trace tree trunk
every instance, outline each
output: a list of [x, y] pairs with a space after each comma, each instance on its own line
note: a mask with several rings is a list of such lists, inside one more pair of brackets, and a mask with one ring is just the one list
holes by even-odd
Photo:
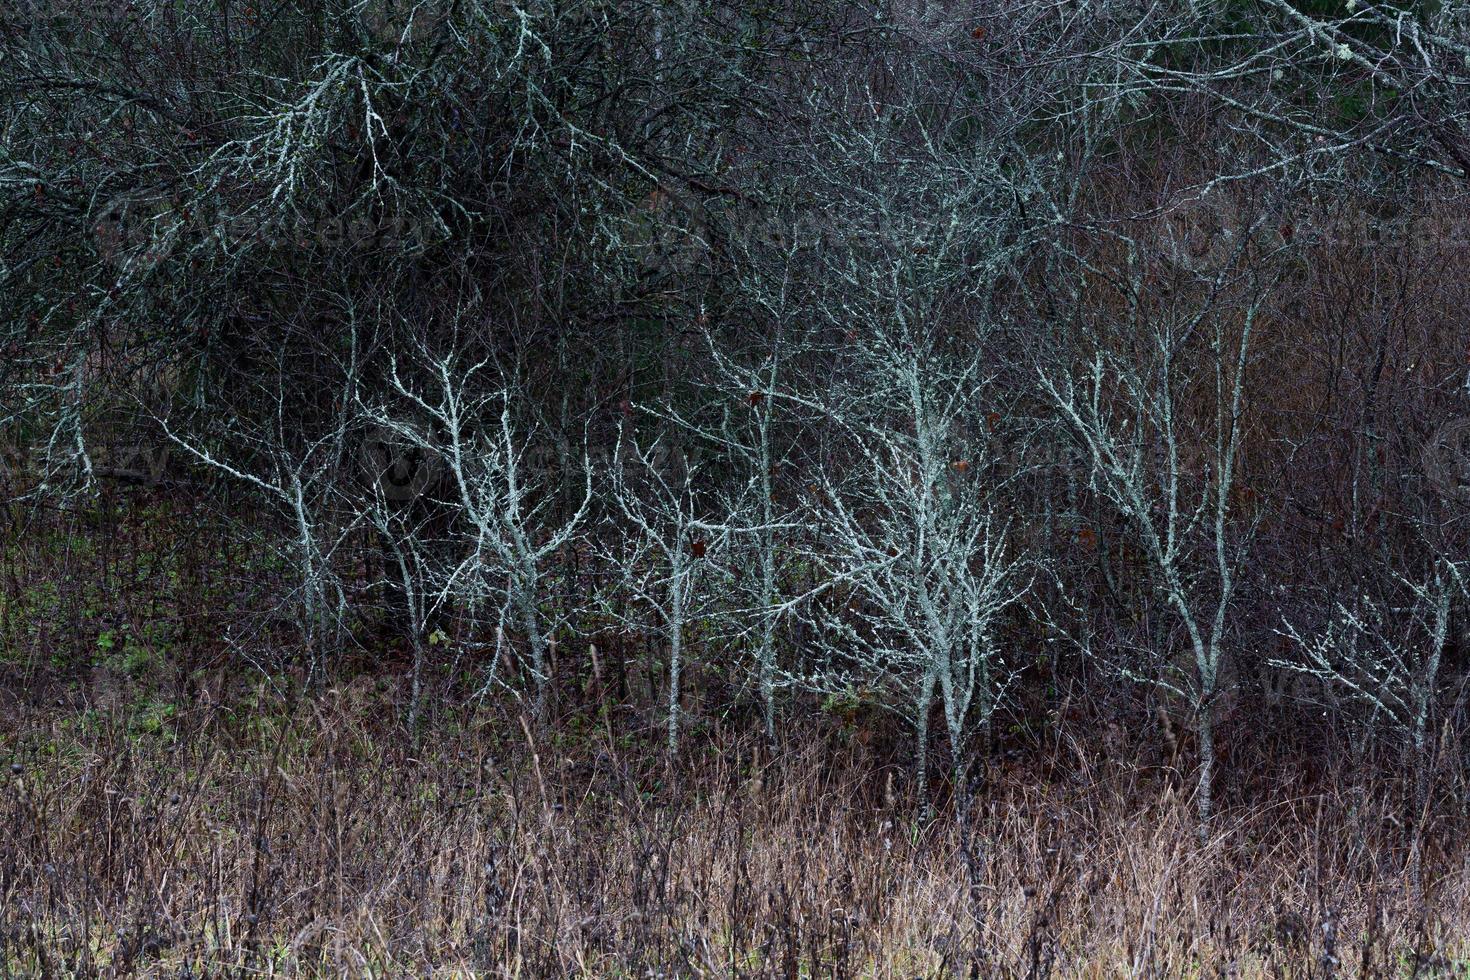
[[538, 727], [546, 722], [548, 696], [549, 678], [547, 670], [545, 638], [541, 635], [537, 621], [534, 605], [523, 601], [521, 605], [522, 626], [526, 633], [531, 655], [531, 663], [534, 674], [535, 692], [533, 708], [533, 716]]
[[930, 674], [924, 678], [917, 701], [916, 733], [917, 739], [917, 762], [916, 785], [918, 797], [925, 818], [929, 816], [928, 766], [929, 716], [932, 705], [935, 680], [934, 675]]
[[682, 642], [682, 625], [677, 625], [671, 630], [670, 644], [669, 693], [668, 698], [667, 741], [668, 754], [671, 761], [677, 755], [679, 736], [680, 687]]
[[1213, 709], [1207, 698], [1199, 713], [1199, 744], [1200, 760], [1197, 802], [1200, 826], [1199, 831], [1202, 838], [1208, 837], [1208, 825], [1213, 809], [1212, 783], [1215, 764], [1215, 750], [1213, 726]]
[[[767, 741], [770, 745], [775, 746], [774, 713], [774, 631], [769, 612], [767, 612], [761, 640], [761, 676], [760, 681], [764, 727]], [[767, 610], [769, 609], [769, 599], [767, 599]]]

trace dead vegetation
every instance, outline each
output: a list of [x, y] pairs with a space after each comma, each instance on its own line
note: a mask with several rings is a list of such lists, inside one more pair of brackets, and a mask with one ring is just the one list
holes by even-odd
[[1404, 807], [1408, 787], [1332, 780], [1251, 803], [1226, 803], [1202, 838], [1180, 773], [1094, 754], [1063, 730], [997, 752], [968, 820], [942, 801], [928, 822], [904, 795], [905, 775], [832, 722], [816, 720], [773, 756], [756, 741], [715, 726], [674, 770], [658, 753], [660, 732], [629, 729], [606, 706], [565, 717], [545, 735], [495, 705], [441, 714], [417, 747], [393, 720], [402, 706], [392, 686], [358, 678], [311, 696], [278, 697], [266, 683], [166, 714], [155, 730], [140, 730], [136, 710], [58, 711], [53, 704], [26, 705], [0, 751], [8, 760], [0, 820], [0, 926], [8, 975], [353, 975], [874, 977], [1027, 976], [1439, 976], [1458, 968], [1470, 907], [1456, 815], [1438, 815], [1432, 835], [1415, 833]]

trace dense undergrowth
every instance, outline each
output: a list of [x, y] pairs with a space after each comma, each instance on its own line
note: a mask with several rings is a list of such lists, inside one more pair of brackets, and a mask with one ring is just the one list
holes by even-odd
[[1330, 779], [1308, 789], [1280, 779], [1268, 797], [1227, 807], [1198, 835], [1185, 780], [1173, 769], [1100, 756], [1075, 732], [992, 758], [968, 815], [951, 794], [926, 813], [905, 795], [903, 771], [834, 724], [814, 724], [775, 751], [719, 725], [675, 767], [660, 758], [658, 731], [638, 731], [609, 710], [573, 714], [545, 733], [496, 705], [440, 713], [417, 740], [398, 725], [402, 699], [388, 679], [359, 675], [312, 695], [279, 694], [263, 679], [171, 708], [157, 725], [139, 726], [139, 704], [90, 709], [66, 701], [12, 705], [0, 753], [7, 767], [0, 803], [0, 924], [7, 975], [338, 975], [930, 977], [969, 976], [1445, 976], [1461, 968], [1470, 904], [1457, 819], [1441, 814], [1431, 835], [1407, 834], [1402, 787]]
[[1412, 813], [1409, 780], [1320, 744], [1296, 747], [1233, 730], [1219, 812], [1201, 833], [1193, 811], [1190, 745], [1166, 746], [1139, 703], [1072, 696], [1065, 677], [1034, 678], [981, 754], [970, 798], [942, 779], [926, 801], [913, 798], [910, 740], [902, 725], [829, 700], [794, 706], [780, 746], [766, 745], [757, 718], [736, 711], [712, 681], [692, 684], [692, 732], [680, 759], [666, 758], [657, 713], [594, 684], [559, 683], [555, 713], [539, 728], [511, 696], [476, 697], [445, 676], [416, 732], [407, 728], [407, 662], [390, 649], [366, 650], [314, 687], [271, 644], [269, 607], [253, 608], [251, 582], [273, 570], [215, 538], [170, 533], [171, 504], [137, 502], [114, 513], [38, 517], [7, 548], [5, 691], [0, 728], [0, 964], [7, 975], [339, 975], [931, 977], [966, 976], [1442, 976], [1460, 970], [1470, 913], [1460, 788], [1444, 774], [1427, 814]]

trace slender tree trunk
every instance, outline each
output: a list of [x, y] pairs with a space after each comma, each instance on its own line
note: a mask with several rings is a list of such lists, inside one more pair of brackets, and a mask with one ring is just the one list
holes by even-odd
[[768, 613], [762, 636], [761, 693], [763, 704], [763, 717], [766, 739], [771, 745], [775, 744], [774, 668], [773, 627]]
[[774, 642], [775, 626], [772, 608], [775, 592], [774, 560], [771, 551], [773, 543], [768, 540], [762, 542], [762, 627], [760, 657], [760, 686], [765, 733], [768, 744], [775, 746], [775, 722], [774, 687], [775, 655]]
[[671, 763], [677, 754], [679, 738], [680, 715], [680, 692], [682, 661], [682, 644], [685, 621], [685, 570], [682, 560], [676, 560], [672, 576], [673, 589], [668, 626], [669, 630], [669, 648], [670, 656], [667, 730], [668, 754]]
[[423, 646], [423, 638], [415, 631], [412, 636], [413, 661], [411, 679], [411, 700], [408, 717], [408, 725], [411, 737], [417, 743], [419, 733], [423, 699], [423, 670], [425, 657]]
[[531, 655], [532, 668], [535, 675], [535, 692], [533, 708], [534, 719], [538, 726], [546, 722], [549, 680], [547, 665], [545, 638], [541, 635], [533, 602], [521, 601], [522, 627], [526, 632]]
[[1213, 809], [1213, 775], [1215, 767], [1215, 749], [1213, 725], [1213, 708], [1207, 697], [1199, 713], [1199, 742], [1200, 760], [1197, 802], [1200, 827], [1199, 831], [1202, 838], [1208, 837], [1208, 824], [1211, 818]]
[[928, 763], [929, 717], [932, 705], [935, 680], [932, 672], [924, 677], [917, 701], [916, 733], [917, 741], [917, 766], [916, 781], [918, 797], [925, 817], [929, 816]]
[[[760, 533], [762, 626], [760, 661], [761, 676], [760, 681], [766, 739], [772, 747], [775, 743], [774, 718], [774, 677], [775, 663], [773, 606], [776, 580], [773, 499], [771, 472], [772, 466], [770, 443], [770, 408], [761, 416], [760, 431], [760, 450], [758, 461], [760, 467], [761, 511], [764, 528]], [[771, 388], [775, 386], [774, 367], [771, 379]]]
[[[972, 765], [964, 747], [952, 737], [952, 748], [955, 753], [954, 775], [957, 794], [961, 856], [965, 864], [971, 915], [978, 935], [982, 936], [988, 918], [984, 891], [985, 873], [989, 855], [985, 842], [979, 831], [980, 821], [976, 819], [974, 810], [976, 798]], [[978, 976], [986, 965], [986, 942], [978, 938], [971, 955], [971, 976]]]
[[682, 615], [679, 616], [680, 623], [671, 629], [667, 734], [667, 747], [670, 761], [677, 755], [679, 735], [680, 691], [682, 644]]

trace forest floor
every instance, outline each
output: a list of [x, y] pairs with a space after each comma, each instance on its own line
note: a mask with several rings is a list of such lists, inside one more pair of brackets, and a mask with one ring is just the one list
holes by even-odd
[[604, 693], [579, 663], [565, 663], [552, 716], [542, 727], [525, 720], [513, 699], [474, 699], [474, 685], [434, 686], [418, 733], [407, 730], [406, 663], [389, 648], [365, 651], [309, 693], [289, 670], [288, 625], [273, 625], [269, 598], [279, 587], [278, 555], [239, 534], [180, 534], [189, 500], [46, 515], [30, 527], [11, 520], [0, 554], [0, 976], [926, 977], [1349, 977], [1470, 975], [1470, 791], [1446, 778], [1423, 815], [1390, 754], [1367, 765], [1329, 762], [1348, 753], [1285, 743], [1271, 726], [1224, 728], [1217, 814], [1202, 830], [1195, 816], [1191, 752], [1148, 749], [1146, 705], [1085, 703], [1045, 678], [986, 750], [970, 807], [939, 777], [924, 805], [911, 787], [912, 736], [900, 722], [827, 705], [790, 705], [778, 748], [765, 747], [758, 720], [731, 714], [718, 677], [693, 675], [683, 756], [665, 756], [659, 692], [651, 685]]
[[268, 678], [166, 699], [139, 686], [40, 693], [11, 685], [0, 735], [0, 974], [8, 976], [223, 976], [803, 977], [1466, 976], [1470, 905], [1464, 837], [1445, 826], [1424, 835], [1409, 833], [1392, 789], [1294, 790], [1282, 779], [1270, 803], [1230, 804], [1200, 833], [1183, 773], [1096, 758], [1063, 734], [1042, 751], [991, 765], [967, 818], [940, 786], [929, 815], [904, 797], [902, 773], [857, 734], [839, 726], [805, 732], [772, 754], [754, 739], [710, 728], [673, 767], [660, 756], [661, 731], [636, 729], [609, 707], [572, 712], [542, 732], [502, 704], [436, 711], [416, 740], [403, 729], [400, 686], [365, 674], [310, 695], [283, 693]]

